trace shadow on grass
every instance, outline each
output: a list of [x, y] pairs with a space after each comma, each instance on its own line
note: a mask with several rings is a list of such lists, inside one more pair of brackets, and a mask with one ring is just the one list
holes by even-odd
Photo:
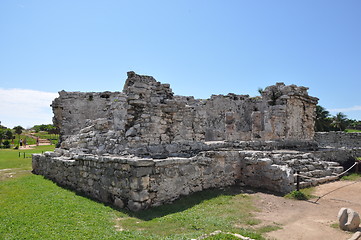
[[181, 197], [181, 198], [174, 201], [174, 202], [155, 207], [137, 212], [135, 212], [120, 210], [125, 212], [129, 215], [146, 221], [165, 216], [167, 215], [184, 211], [207, 200], [223, 195], [229, 195], [233, 196], [238, 194], [245, 193], [244, 189], [240, 189], [239, 187], [228, 187], [223, 189], [209, 189], [194, 193], [190, 195]]
[[196, 192], [186, 196], [182, 196], [174, 201], [169, 203], [166, 203], [160, 206], [154, 207], [136, 212], [133, 212], [127, 209], [118, 208], [111, 204], [103, 202], [93, 197], [86, 193], [77, 191], [71, 187], [57, 183], [50, 178], [43, 176], [44, 178], [53, 182], [60, 187], [67, 189], [75, 193], [76, 195], [87, 198], [99, 203], [110, 207], [115, 210], [123, 213], [131, 217], [137, 218], [145, 221], [149, 221], [153, 219], [163, 217], [172, 214], [182, 212], [199, 204], [205, 201], [215, 198], [219, 196], [234, 196], [240, 194], [253, 194], [259, 192], [280, 196], [284, 196], [276, 193], [272, 192], [262, 189], [246, 187], [242, 187], [238, 185], [231, 186], [222, 188], [215, 188], [203, 190], [199, 192]]
[[142, 220], [147, 221], [157, 218], [162, 217], [167, 215], [184, 211], [197, 205], [204, 201], [212, 199], [223, 195], [230, 196], [234, 196], [240, 194], [253, 194], [256, 192], [265, 192], [259, 189], [246, 188], [238, 186], [231, 186], [220, 189], [216, 188], [203, 190], [204, 191], [196, 192], [187, 196], [183, 196], [171, 203], [167, 203], [163, 205], [144, 210], [137, 212], [132, 212], [128, 210], [113, 208], [124, 213], [132, 217], [138, 218]]

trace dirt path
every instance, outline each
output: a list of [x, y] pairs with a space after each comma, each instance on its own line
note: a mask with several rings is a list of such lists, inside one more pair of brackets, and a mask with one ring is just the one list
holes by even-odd
[[256, 213], [256, 217], [261, 220], [265, 225], [272, 224], [280, 224], [282, 229], [268, 233], [266, 237], [269, 239], [288, 240], [318, 239], [337, 240], [345, 240], [350, 238], [353, 233], [348, 233], [336, 228], [337, 224], [337, 215], [340, 208], [345, 207], [351, 208], [361, 214], [361, 182], [341, 181], [321, 185], [316, 188], [314, 195], [321, 196], [336, 189], [339, 189], [323, 197], [316, 202], [317, 198], [310, 201], [300, 201], [285, 199], [285, 198], [263, 193], [256, 193], [257, 198], [256, 205], [261, 211]]

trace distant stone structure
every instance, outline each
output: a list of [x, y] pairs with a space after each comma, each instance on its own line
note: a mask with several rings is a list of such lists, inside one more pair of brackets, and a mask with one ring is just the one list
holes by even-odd
[[318, 145], [314, 140], [314, 129], [315, 109], [318, 99], [308, 95], [307, 88], [280, 83], [266, 88], [259, 97], [231, 94], [225, 95], [213, 95], [206, 100], [174, 95], [169, 85], [158, 82], [152, 77], [139, 75], [129, 71], [123, 92], [59, 92], [60, 96], [53, 101], [54, 123], [60, 130], [60, 147], [53, 152], [33, 155], [33, 172], [51, 179], [60, 184], [71, 188], [104, 202], [110, 203], [121, 208], [126, 207], [134, 211], [170, 202], [184, 195], [214, 187], [221, 187], [239, 184], [285, 193], [294, 189], [294, 181], [293, 172], [297, 170], [314, 180], [305, 180], [308, 184], [326, 182], [344, 169], [331, 160], [330, 154], [317, 152]]

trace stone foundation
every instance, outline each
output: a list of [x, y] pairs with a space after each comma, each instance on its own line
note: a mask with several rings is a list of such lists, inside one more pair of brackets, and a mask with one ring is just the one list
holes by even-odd
[[[252, 187], [265, 189], [275, 192], [286, 193], [295, 189], [295, 179], [293, 173], [298, 170], [304, 175], [317, 179], [321, 182], [329, 180], [338, 173], [342, 172], [343, 168], [336, 163], [320, 160], [312, 153], [304, 151], [286, 150], [278, 150], [285, 143], [269, 142], [246, 142], [234, 143], [218, 142], [208, 145], [212, 150], [201, 152], [192, 157], [185, 158], [177, 157], [162, 159], [154, 159], [125, 156], [81, 154], [73, 155], [65, 150], [57, 149], [53, 152], [33, 155], [33, 172], [44, 176], [64, 186], [68, 187], [100, 201], [109, 203], [121, 208], [126, 208], [135, 211], [171, 202], [183, 195], [187, 195], [210, 188], [216, 188], [240, 184]], [[270, 150], [236, 150], [241, 146], [251, 148], [257, 148], [262, 149], [262, 145], [267, 146]], [[303, 185], [307, 183], [311, 185], [316, 182], [305, 178]], [[290, 142], [288, 146], [294, 146]]]

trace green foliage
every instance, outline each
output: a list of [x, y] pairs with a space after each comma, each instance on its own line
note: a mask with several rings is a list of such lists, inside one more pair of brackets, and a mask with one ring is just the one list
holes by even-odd
[[331, 126], [335, 127], [336, 129], [340, 131], [344, 131], [346, 129], [347, 123], [347, 119], [346, 115], [340, 112], [336, 114], [337, 115], [333, 117], [333, 122], [332, 120]]
[[6, 129], [5, 132], [5, 139], [9, 139], [8, 140], [13, 138], [13, 133], [10, 129]]
[[57, 134], [58, 132], [58, 130], [54, 125], [50, 124], [44, 124], [40, 125], [36, 125], [31, 128], [37, 133], [41, 131], [44, 131], [50, 134]]
[[315, 127], [315, 131], [318, 132], [325, 132], [330, 131], [330, 126], [332, 122], [332, 121], [329, 117], [330, 115], [328, 111], [323, 107], [319, 105], [317, 105], [316, 108], [316, 112]]
[[16, 134], [20, 135], [24, 129], [24, 128], [20, 126], [17, 126], [12, 129], [14, 129]]
[[300, 200], [307, 200], [311, 198], [313, 196], [308, 192], [313, 190], [302, 189], [299, 191], [295, 190], [290, 193], [284, 196], [287, 197], [285, 198]]
[[6, 148], [10, 148], [10, 142], [7, 140], [6, 139], [3, 143], [3, 147]]
[[[348, 119], [346, 115], [340, 112], [335, 115], [336, 116], [331, 116], [329, 112], [323, 107], [317, 104], [316, 109], [315, 130], [317, 132], [339, 131], [353, 132], [357, 132], [357, 128], [361, 133], [361, 121], [354, 120]], [[355, 129], [356, 130], [351, 130], [351, 129]], [[348, 128], [350, 129], [345, 129]]]

